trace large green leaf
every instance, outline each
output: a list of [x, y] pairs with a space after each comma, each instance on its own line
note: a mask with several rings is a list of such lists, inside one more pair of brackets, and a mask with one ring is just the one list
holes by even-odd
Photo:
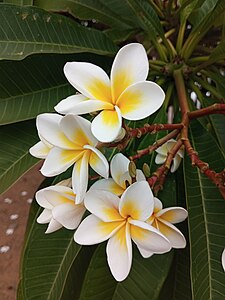
[[37, 55], [28, 57], [21, 61], [0, 61], [0, 125], [34, 118], [41, 113], [54, 111], [54, 107], [59, 101], [76, 92], [74, 88], [69, 84], [63, 72], [63, 67], [67, 61], [84, 61], [93, 62], [104, 67], [107, 71], [112, 59], [108, 59], [92, 54], [84, 54], [66, 55], [46, 54], [44, 55]]
[[36, 163], [37, 163], [37, 159], [33, 158], [28, 151], [31, 146], [37, 142], [38, 138], [36, 132], [35, 122], [28, 121], [30, 122], [23, 122], [15, 125], [1, 126], [0, 129], [0, 183], [0, 193], [4, 192], [12, 184], [22, 175]]
[[31, 0], [4, 0], [1, 2], [9, 4], [20, 5], [22, 6], [25, 5], [23, 6], [28, 5], [33, 5], [33, 2], [35, 1]]
[[164, 32], [161, 24], [157, 14], [151, 5], [147, 1], [127, 0], [126, 0], [128, 4], [129, 4], [133, 11], [136, 15], [137, 20], [139, 23], [141, 28], [148, 32], [150, 37], [155, 39], [157, 35], [158, 35], [163, 38], [164, 38]]
[[75, 17], [84, 20], [92, 20], [94, 19], [105, 24], [107, 24], [112, 27], [122, 29], [126, 29], [130, 27], [123, 18], [123, 15], [120, 15], [109, 8], [105, 3], [98, 0], [91, 1], [89, 0], [47, 0], [49, 1], [43, 0], [35, 0], [34, 5], [50, 11], [61, 11], [68, 12]]
[[0, 61], [0, 109], [1, 113], [0, 118], [0, 124], [6, 124], [35, 118], [39, 114], [45, 112], [53, 111], [56, 104], [62, 99], [75, 92], [71, 85], [67, 81], [63, 73], [63, 66], [67, 61], [72, 59], [72, 56], [48, 55], [44, 55], [40, 56], [31, 56], [22, 61]]
[[117, 48], [113, 43], [103, 32], [82, 26], [70, 19], [61, 15], [57, 15], [46, 11], [36, 7], [24, 6], [25, 7], [5, 4], [1, 3], [0, 6], [0, 59], [8, 59], [19, 60], [33, 53], [68, 53], [89, 52], [108, 55], [116, 52]]
[[[221, 254], [225, 244], [225, 203], [216, 186], [203, 174], [198, 169], [191, 166], [189, 158], [186, 157], [184, 167], [187, 206], [189, 213], [189, 229], [190, 243], [191, 265], [191, 274], [192, 282], [193, 300], [218, 299], [223, 299], [225, 295], [224, 273], [221, 264]], [[210, 166], [218, 172], [224, 167], [224, 159], [217, 145], [214, 140], [206, 130], [196, 121], [191, 126], [191, 138], [194, 148], [198, 153], [202, 160], [209, 162]]]

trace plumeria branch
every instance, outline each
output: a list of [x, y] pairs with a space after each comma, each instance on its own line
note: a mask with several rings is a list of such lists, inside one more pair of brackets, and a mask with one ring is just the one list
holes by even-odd
[[157, 141], [152, 145], [151, 145], [144, 149], [136, 151], [139, 152], [136, 155], [132, 156], [130, 156], [130, 160], [136, 160], [146, 155], [151, 153], [161, 146], [162, 145], [171, 139], [175, 137], [179, 134], [180, 130], [178, 129], [176, 129]]

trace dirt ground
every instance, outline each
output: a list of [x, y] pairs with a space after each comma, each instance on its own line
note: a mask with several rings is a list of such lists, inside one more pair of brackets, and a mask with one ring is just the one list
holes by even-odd
[[0, 197], [0, 222], [1, 220], [0, 232], [0, 300], [15, 300], [18, 281], [19, 279], [19, 266], [20, 256], [22, 248], [26, 224], [30, 206], [35, 192], [44, 177], [39, 173], [40, 164], [27, 173], [12, 187]]

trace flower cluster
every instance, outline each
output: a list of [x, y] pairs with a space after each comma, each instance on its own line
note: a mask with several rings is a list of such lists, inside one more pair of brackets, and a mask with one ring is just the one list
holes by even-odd
[[[84, 245], [92, 245], [108, 240], [106, 251], [110, 269], [116, 280], [121, 281], [128, 276], [132, 262], [132, 240], [136, 245], [142, 256], [146, 258], [156, 254], [166, 253], [172, 248], [183, 248], [186, 244], [183, 234], [173, 225], [184, 220], [187, 216], [187, 211], [180, 207], [163, 208], [162, 202], [154, 196], [143, 172], [139, 169], [135, 170], [135, 175], [129, 171], [130, 160], [121, 153], [116, 154], [111, 160], [110, 165], [101, 150], [102, 143], [109, 143], [119, 139], [123, 130], [122, 119], [131, 120], [143, 119], [153, 113], [162, 105], [165, 96], [163, 90], [154, 82], [146, 81], [148, 73], [148, 58], [142, 45], [135, 43], [123, 47], [117, 54], [113, 64], [110, 79], [102, 69], [90, 63], [70, 62], [65, 65], [64, 71], [67, 78], [79, 93], [63, 100], [54, 108], [58, 113], [47, 113], [37, 116], [37, 128], [40, 141], [30, 149], [30, 153], [34, 156], [45, 160], [41, 169], [42, 174], [49, 177], [59, 175], [71, 167], [71, 178], [49, 187], [44, 188], [36, 193], [36, 199], [39, 205], [44, 208], [37, 221], [42, 224], [49, 224], [46, 233], [51, 233], [63, 227], [73, 230], [77, 229], [74, 236], [75, 242]], [[163, 163], [174, 142], [170, 140], [167, 144], [158, 149], [155, 163]], [[89, 165], [101, 178], [89, 187]], [[174, 158], [172, 172], [176, 170], [184, 153], [180, 149]], [[78, 115], [99, 112], [92, 122]], [[81, 222], [86, 209], [91, 213]]]

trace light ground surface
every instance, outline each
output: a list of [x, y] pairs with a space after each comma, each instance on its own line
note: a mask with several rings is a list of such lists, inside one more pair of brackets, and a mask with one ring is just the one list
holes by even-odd
[[0, 197], [0, 219], [1, 223], [0, 230], [0, 300], [16, 300], [16, 293], [19, 277], [19, 264], [25, 231], [29, 210], [35, 191], [43, 179], [39, 171], [40, 165], [37, 166], [22, 177], [13, 187]]

